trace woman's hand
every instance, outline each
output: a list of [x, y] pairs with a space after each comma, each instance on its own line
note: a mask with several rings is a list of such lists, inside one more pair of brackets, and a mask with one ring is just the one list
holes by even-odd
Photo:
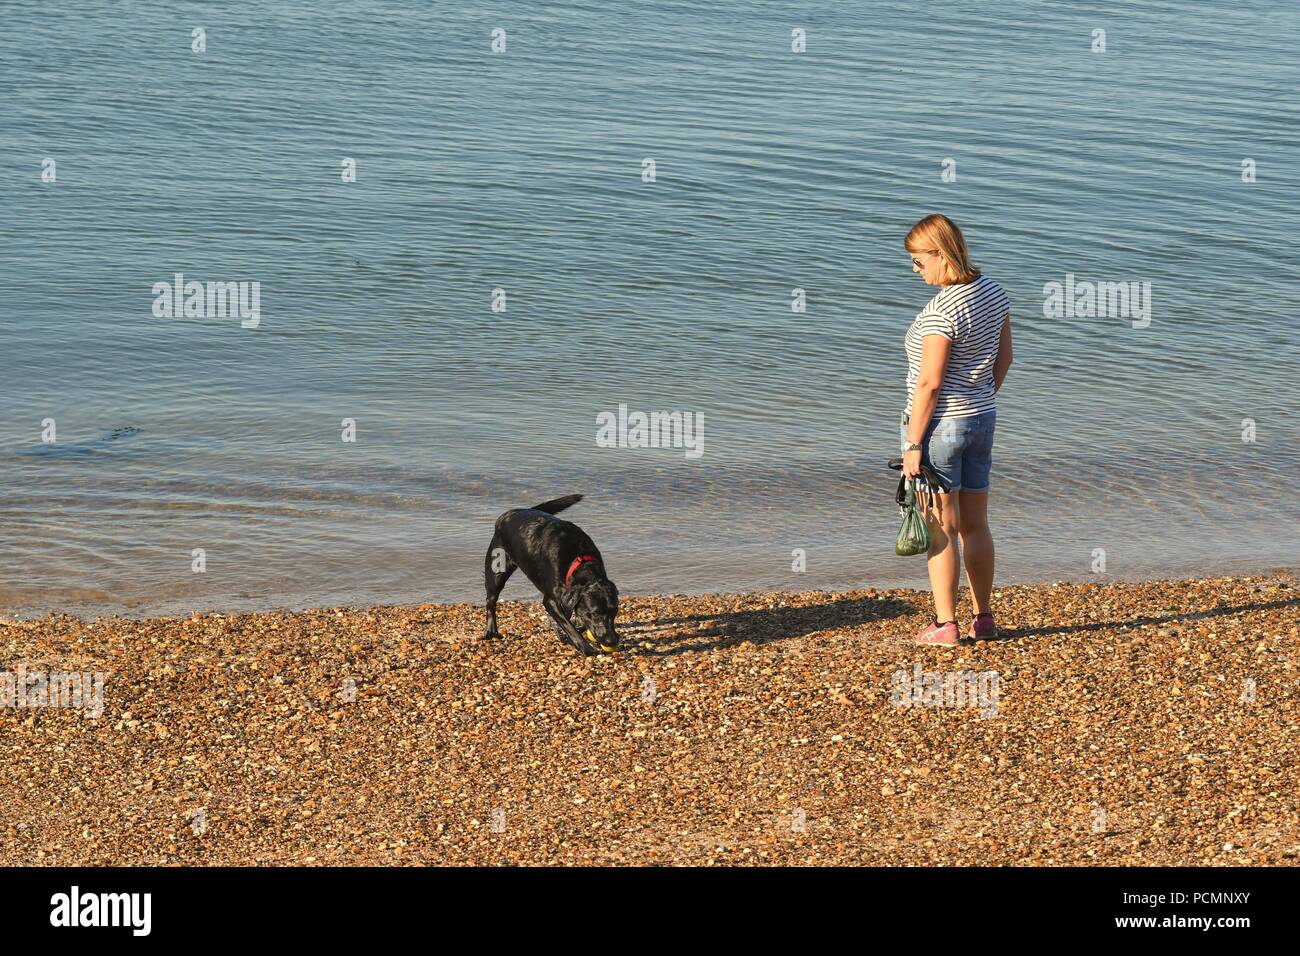
[[902, 472], [905, 477], [912, 478], [920, 476], [921, 472], [922, 451], [917, 449], [904, 452]]

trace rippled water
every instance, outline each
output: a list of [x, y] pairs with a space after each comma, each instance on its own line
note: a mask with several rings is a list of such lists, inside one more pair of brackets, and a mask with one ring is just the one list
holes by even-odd
[[[942, 210], [964, 226], [977, 260], [1012, 296], [1016, 362], [1000, 395], [991, 508], [1001, 581], [1094, 578], [1094, 549], [1105, 549], [1107, 578], [1257, 570], [1296, 563], [1298, 457], [1296, 191], [1298, 15], [1284, 4], [1154, 3], [1090, 13], [1071, 4], [959, 3], [922, 17], [911, 4], [845, 5], [813, 13], [768, 3], [502, 6], [448, 10], [421, 3], [301, 4], [270, 0], [218, 10], [195, 4], [7, 4], [1, 41], [0, 198], [9, 220], [1, 253], [0, 611], [153, 612], [480, 598], [482, 556], [497, 512], [576, 490], [590, 496], [570, 514], [594, 536], [625, 593], [924, 584], [924, 560], [894, 557], [897, 415], [905, 401], [904, 329], [934, 291], [912, 275], [900, 239], [921, 214]], [[179, 272], [191, 279], [260, 282], [260, 326], [245, 330], [236, 318], [155, 318], [152, 287]], [[619, 407], [703, 414], [705, 452], [598, 447], [596, 417]], [[1044, 316], [1044, 285], [1075, 279], [1151, 282], [1152, 320]], [[808, 30], [807, 53], [789, 51], [793, 27]], [[206, 27], [207, 52], [191, 51], [192, 28]], [[807, 313], [791, 312], [792, 289], [806, 289]], [[357, 442], [341, 442], [342, 419], [356, 419]], [[490, 52], [493, 28], [506, 30], [506, 53]], [[356, 159], [356, 182], [341, 182], [342, 159]], [[807, 550], [807, 572], [790, 571], [795, 548]], [[41, 443], [43, 420], [55, 420], [57, 443]], [[492, 289], [506, 290], [507, 311], [492, 312]], [[44, 158], [57, 161], [57, 181], [41, 181]]]

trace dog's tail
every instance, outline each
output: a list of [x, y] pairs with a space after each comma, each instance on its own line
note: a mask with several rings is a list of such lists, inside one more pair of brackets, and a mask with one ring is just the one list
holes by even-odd
[[572, 494], [538, 504], [534, 506], [534, 510], [542, 511], [554, 515], [570, 507], [583, 499], [583, 495], [579, 494]]

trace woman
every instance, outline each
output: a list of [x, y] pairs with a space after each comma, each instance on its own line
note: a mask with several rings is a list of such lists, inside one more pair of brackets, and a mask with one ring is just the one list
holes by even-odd
[[937, 515], [926, 514], [931, 538], [928, 567], [936, 614], [914, 637], [918, 644], [953, 646], [960, 642], [955, 611], [960, 567], [963, 553], [975, 615], [966, 635], [975, 640], [997, 636], [990, 603], [994, 570], [994, 545], [987, 521], [991, 459], [996, 417], [994, 398], [1013, 359], [1008, 295], [997, 283], [984, 276], [970, 260], [966, 243], [957, 225], [941, 214], [927, 215], [910, 230], [903, 245], [912, 257], [912, 267], [927, 284], [942, 287], [911, 324], [906, 334], [908, 403], [902, 417], [903, 473], [910, 477], [920, 476], [922, 461], [949, 482], [950, 492], [936, 494]]

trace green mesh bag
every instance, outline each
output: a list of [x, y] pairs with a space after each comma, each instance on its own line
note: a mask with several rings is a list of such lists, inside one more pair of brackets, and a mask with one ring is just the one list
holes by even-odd
[[928, 553], [930, 540], [926, 518], [926, 507], [918, 502], [917, 487], [917, 479], [906, 479], [906, 502], [901, 506], [902, 522], [896, 541], [896, 554], [905, 556]]

